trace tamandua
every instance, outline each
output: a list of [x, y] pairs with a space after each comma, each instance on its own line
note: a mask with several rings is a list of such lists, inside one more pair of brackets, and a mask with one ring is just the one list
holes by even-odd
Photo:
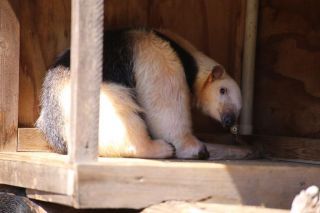
[[[226, 127], [232, 126], [236, 121], [241, 108], [241, 93], [238, 85], [226, 72], [222, 66], [199, 51], [187, 41], [174, 33], [164, 30], [138, 29], [129, 29], [125, 30], [105, 31], [104, 38], [103, 81], [100, 94], [99, 137], [99, 155], [110, 157], [165, 158], [175, 157], [186, 159], [205, 159], [210, 157], [206, 147], [192, 134], [191, 111], [192, 102], [206, 114], [219, 121]], [[45, 78], [41, 98], [41, 113], [36, 125], [44, 134], [51, 148], [56, 152], [66, 154], [69, 139], [70, 93], [70, 50], [66, 50], [56, 61], [49, 70]]]

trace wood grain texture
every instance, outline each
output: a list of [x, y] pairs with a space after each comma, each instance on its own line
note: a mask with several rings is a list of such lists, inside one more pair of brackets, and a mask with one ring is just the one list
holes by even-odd
[[289, 213], [289, 210], [274, 209], [262, 207], [247, 206], [239, 205], [216, 204], [212, 203], [202, 203], [200, 202], [194, 203], [178, 201], [170, 201], [164, 203], [153, 205], [143, 210], [141, 213], [173, 213], [171, 212], [180, 213], [188, 213], [192, 212], [205, 213], [257, 213]]
[[97, 159], [98, 155], [99, 116], [100, 96], [100, 87], [102, 79], [103, 51], [103, 17], [104, 7], [102, 0], [72, 0], [72, 29], [71, 52], [71, 73], [70, 77], [71, 87], [71, 106], [70, 129], [70, 135], [68, 147], [68, 153], [72, 162], [93, 161]]
[[278, 158], [285, 159], [289, 160], [290, 159], [310, 161], [317, 161], [320, 165], [320, 139], [299, 138], [295, 137], [285, 137], [263, 136], [259, 136], [255, 135], [249, 138], [254, 145], [259, 147], [265, 157], [270, 158]]
[[125, 0], [120, 2], [116, 0], [105, 0], [105, 27], [109, 29], [127, 27], [140, 27], [163, 28], [169, 29], [184, 37], [205, 53], [218, 61], [240, 82], [241, 64], [241, 56], [243, 45], [244, 19], [245, 11], [245, 0], [227, 0], [223, 1], [201, 0], [143, 0], [139, 1], [133, 0]]
[[261, 157], [271, 159], [280, 159], [284, 161], [298, 161], [317, 164], [320, 164], [320, 140], [316, 139], [293, 137], [276, 136], [258, 135], [240, 135], [237, 137], [230, 136], [229, 134], [202, 134], [198, 136], [199, 138], [210, 143], [216, 143], [211, 145], [213, 149], [210, 153], [214, 157], [215, 150], [220, 151], [216, 154], [219, 156], [219, 153], [223, 153], [224, 156], [228, 156], [228, 147], [232, 150], [232, 146], [227, 146], [216, 149], [213, 147], [222, 144], [230, 144], [231, 141], [234, 144], [240, 144], [243, 146], [234, 146], [234, 148], [238, 147], [238, 152], [235, 151], [233, 154], [241, 154], [241, 151], [246, 151], [245, 147], [247, 146], [250, 148], [251, 152], [249, 156], [253, 158], [256, 157]]
[[[225, 0], [223, 1], [213, 0], [105, 0], [105, 29], [111, 29], [129, 27], [144, 27], [167, 28], [180, 34], [184, 37], [192, 42], [198, 48], [224, 65], [231, 74], [240, 83], [243, 44], [244, 16], [245, 0]], [[22, 10], [19, 11], [21, 26], [21, 39], [22, 47], [21, 51], [20, 86], [19, 123], [21, 127], [33, 127], [39, 113], [39, 99], [41, 86], [46, 70], [53, 60], [56, 55], [63, 49], [69, 47], [70, 33], [70, 13], [71, 9], [69, 0], [49, 0], [45, 1], [39, 0], [24, 0], [20, 2]], [[197, 112], [194, 117], [196, 125], [195, 130], [199, 132], [218, 132], [225, 131], [214, 121]], [[33, 14], [37, 14], [37, 19], [33, 19]]]
[[52, 203], [56, 203], [65, 205], [72, 206], [73, 204], [73, 196], [71, 195], [60, 194], [49, 192], [42, 191], [31, 189], [26, 189], [26, 195], [27, 197], [32, 199], [44, 201]]
[[48, 152], [52, 152], [52, 151], [49, 146], [43, 135], [38, 129], [34, 128], [19, 128], [18, 131], [18, 144], [17, 151], [22, 152]]
[[21, 32], [20, 43], [21, 41], [20, 64], [19, 101], [19, 127], [33, 127], [35, 122], [39, 115], [39, 101], [42, 84], [46, 71], [53, 62], [55, 57], [59, 54], [66, 48], [70, 47], [70, 37], [71, 5], [71, 1], [67, 0], [48, 0], [44, 1], [40, 0], [19, 0], [18, 15], [21, 27]]
[[8, 150], [15, 151], [17, 144], [18, 113], [18, 103], [19, 69], [19, 50], [20, 46], [19, 37], [20, 26], [14, 10], [8, 0], [2, 0], [0, 3], [0, 74], [0, 150]]
[[180, 200], [235, 204], [262, 206], [270, 208], [280, 208], [289, 209], [294, 196], [302, 189], [312, 184], [319, 185], [320, 183], [319, 177], [320, 173], [319, 166], [291, 163], [274, 163], [259, 161], [244, 161], [238, 162], [232, 161], [228, 162], [222, 161], [218, 163], [193, 161], [162, 161], [135, 159], [110, 159], [100, 158], [98, 163], [78, 165], [77, 170], [78, 175], [77, 179], [79, 198], [79, 203], [75, 206], [83, 208], [93, 207], [98, 208], [143, 208], [150, 205], [170, 200]]
[[67, 164], [66, 161], [67, 156], [60, 155], [53, 153], [37, 153], [15, 152], [9, 152], [5, 153], [0, 153], [0, 184], [4, 184], [26, 188], [34, 189], [56, 193], [68, 195], [73, 195], [73, 182], [74, 174], [71, 165]]
[[[169, 200], [180, 200], [197, 202], [233, 204], [264, 206], [268, 208], [281, 208], [288, 209], [295, 195], [303, 189], [310, 185], [320, 185], [319, 179], [320, 171], [319, 166], [293, 163], [258, 161], [219, 161], [215, 162], [164, 160], [155, 160], [112, 158], [99, 158], [97, 162], [74, 165], [68, 164], [67, 156], [51, 153], [36, 153], [15, 152], [11, 153], [0, 153], [0, 183], [32, 189], [28, 191], [30, 196], [36, 199], [45, 200], [74, 206], [80, 208], [142, 208]], [[77, 191], [73, 191], [75, 183]]]
[[255, 95], [254, 128], [255, 134], [299, 137], [320, 138], [320, 59], [319, 61], [320, 53], [320, 2], [316, 0], [284, 0], [280, 1], [274, 0], [261, 0], [259, 23], [258, 44], [257, 65]]

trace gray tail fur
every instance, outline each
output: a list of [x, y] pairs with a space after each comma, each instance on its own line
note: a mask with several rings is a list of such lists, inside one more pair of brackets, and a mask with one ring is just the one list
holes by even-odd
[[36, 127], [40, 129], [44, 134], [50, 146], [55, 152], [63, 154], [67, 154], [67, 145], [66, 138], [63, 132], [65, 123], [64, 122], [61, 103], [59, 101], [59, 94], [62, 89], [65, 82], [70, 80], [70, 69], [63, 66], [58, 66], [49, 70], [45, 78], [43, 85], [41, 99], [41, 112], [39, 117], [36, 123]]

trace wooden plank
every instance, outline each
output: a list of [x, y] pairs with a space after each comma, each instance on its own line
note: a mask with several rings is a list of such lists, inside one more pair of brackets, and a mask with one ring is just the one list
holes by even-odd
[[44, 201], [52, 203], [62, 204], [64, 205], [73, 206], [73, 196], [71, 195], [60, 194], [48, 192], [36, 190], [31, 189], [27, 189], [26, 192], [27, 197], [33, 199]]
[[205, 213], [228, 213], [232, 212], [239, 213], [288, 213], [291, 211], [287, 210], [277, 209], [273, 209], [262, 207], [249, 206], [224, 204], [205, 203], [197, 202], [199, 203], [194, 203], [178, 201], [170, 201], [172, 202], [167, 202], [159, 204], [153, 205], [143, 210], [141, 213], [173, 213], [171, 212], [180, 213], [194, 212]]
[[71, 142], [68, 146], [69, 157], [72, 162], [90, 161], [97, 160], [98, 152], [99, 108], [99, 100], [100, 88], [102, 77], [102, 60], [103, 38], [103, 0], [72, 0], [72, 28], [71, 51], [71, 118], [70, 136], [67, 140]]
[[150, 205], [170, 200], [181, 200], [197, 202], [221, 203], [263, 206], [270, 208], [289, 208], [294, 197], [301, 190], [310, 185], [320, 185], [320, 167], [316, 166], [294, 163], [269, 162], [265, 161], [218, 161], [220, 162], [152, 160], [116, 158], [99, 158], [98, 162], [76, 165], [76, 174], [73, 166], [67, 163], [67, 156], [51, 153], [10, 153], [0, 153], [0, 184], [7, 184], [32, 189], [28, 191], [29, 197], [41, 200], [69, 205], [79, 208], [143, 208]]
[[285, 163], [257, 161], [226, 162], [222, 161], [218, 163], [209, 162], [177, 161], [162, 161], [135, 159], [109, 159], [101, 158], [97, 163], [77, 165], [77, 183], [79, 199], [75, 206], [82, 208], [143, 208], [156, 203], [171, 200], [204, 201], [208, 202], [263, 206], [270, 208], [282, 208], [286, 209], [290, 208], [291, 203], [296, 194], [302, 189], [312, 184], [320, 185], [320, 166], [291, 163]]
[[270, 158], [275, 158], [285, 160], [301, 160], [305, 162], [314, 163], [320, 163], [320, 139], [305, 138], [299, 137], [284, 137], [278, 136], [256, 135], [250, 135], [248, 136], [240, 135], [236, 138], [229, 134], [198, 134], [197, 136], [204, 141], [221, 144], [234, 144], [236, 143], [246, 145], [250, 145], [255, 152], [261, 152], [261, 157]]
[[286, 137], [264, 136], [257, 136], [255, 135], [250, 137], [244, 137], [243, 140], [251, 141], [252, 144], [258, 147], [262, 150], [263, 155], [266, 157], [276, 158], [291, 159], [296, 159], [310, 161], [318, 161], [320, 164], [320, 139], [301, 138], [295, 137]]
[[35, 153], [13, 152], [0, 153], [0, 183], [10, 185], [50, 192], [68, 195], [73, 195], [73, 181], [74, 175], [73, 171], [72, 166], [67, 163], [67, 156], [55, 154], [56, 153]]
[[18, 101], [19, 67], [19, 37], [19, 22], [13, 9], [8, 1], [9, 0], [0, 0], [0, 30], [1, 34], [0, 39], [0, 150], [16, 151], [17, 142], [18, 113]]
[[17, 151], [24, 152], [28, 151], [29, 152], [40, 152], [38, 151], [45, 152], [52, 152], [42, 133], [36, 128], [19, 128], [18, 131], [18, 146]]
[[[18, 10], [18, 14], [21, 28], [20, 31], [21, 36], [20, 39], [21, 44], [20, 57], [19, 94], [19, 127], [34, 127], [34, 125], [39, 116], [40, 108], [40, 97], [42, 85], [46, 72], [52, 64], [57, 56], [66, 48], [70, 48], [71, 8], [71, 0], [31, 0], [18, 0], [21, 9]], [[35, 14], [37, 14], [37, 18], [34, 18]]]

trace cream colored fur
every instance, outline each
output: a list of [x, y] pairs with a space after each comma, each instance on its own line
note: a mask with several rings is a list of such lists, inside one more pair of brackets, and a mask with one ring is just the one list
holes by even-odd
[[[227, 74], [223, 67], [224, 73], [220, 79], [212, 79], [212, 82], [209, 84], [205, 84], [208, 80], [214, 67], [221, 65], [201, 52], [196, 49], [192, 44], [180, 36], [170, 31], [166, 30], [159, 30], [159, 31], [172, 39], [180, 45], [190, 53], [196, 59], [199, 70], [198, 74], [196, 78], [195, 88], [196, 95], [193, 99], [197, 106], [203, 110], [203, 112], [214, 118], [219, 121], [221, 121], [221, 115], [225, 112], [232, 111], [238, 116], [241, 109], [242, 103], [242, 99], [240, 89], [236, 82]], [[228, 92], [225, 96], [222, 97], [218, 94], [221, 87], [227, 88]]]
[[[171, 145], [160, 139], [156, 140], [151, 140], [147, 132], [145, 124], [138, 114], [138, 113], [143, 111], [135, 102], [132, 98], [131, 90], [122, 86], [112, 83], [103, 83], [101, 87], [100, 98], [99, 132], [99, 156], [118, 157], [129, 157], [152, 158], [165, 158], [172, 157], [174, 149]], [[60, 97], [60, 101], [63, 107], [63, 113], [65, 120], [64, 133], [68, 142], [69, 140], [68, 134], [70, 126], [69, 118], [70, 116], [70, 86], [69, 82], [66, 82], [63, 90], [61, 90]]]
[[[173, 156], [173, 148], [169, 143], [174, 144], [177, 158], [198, 158], [199, 152], [205, 147], [197, 138], [193, 136], [191, 120], [191, 99], [206, 113], [219, 121], [222, 111], [233, 110], [238, 115], [241, 105], [241, 98], [238, 86], [225, 72], [223, 78], [209, 82], [211, 71], [218, 63], [196, 50], [190, 43], [178, 36], [167, 31], [162, 32], [185, 48], [196, 60], [199, 68], [199, 72], [194, 87], [195, 97], [191, 97], [182, 64], [174, 51], [167, 42], [161, 39], [150, 31], [132, 31], [131, 35], [134, 40], [134, 71], [136, 82], [136, 95], [140, 108], [133, 99], [131, 90], [122, 86], [112, 83], [103, 83], [101, 87], [100, 102], [99, 151], [101, 156], [113, 156], [155, 158], [165, 158]], [[232, 92], [226, 97], [221, 98], [218, 92], [222, 85]], [[61, 99], [66, 99], [70, 94], [70, 86], [67, 82], [66, 89], [61, 94]], [[65, 132], [68, 132], [69, 121], [65, 119]], [[69, 110], [64, 108], [65, 118], [68, 118]], [[151, 134], [156, 140], [151, 140], [148, 134], [147, 127]], [[142, 112], [145, 116], [145, 122], [138, 114]], [[67, 103], [62, 106], [69, 106]]]
[[151, 32], [142, 32], [134, 32], [135, 45], [134, 50], [134, 57], [135, 64], [134, 68], [136, 77], [136, 88], [138, 96], [138, 101], [144, 109], [146, 114], [146, 119], [147, 125], [154, 137], [163, 139], [175, 145], [177, 158], [193, 158], [198, 156], [198, 153], [202, 146], [195, 137], [192, 136], [191, 123], [189, 90], [187, 85], [183, 68], [177, 56], [168, 43], [162, 40]]

